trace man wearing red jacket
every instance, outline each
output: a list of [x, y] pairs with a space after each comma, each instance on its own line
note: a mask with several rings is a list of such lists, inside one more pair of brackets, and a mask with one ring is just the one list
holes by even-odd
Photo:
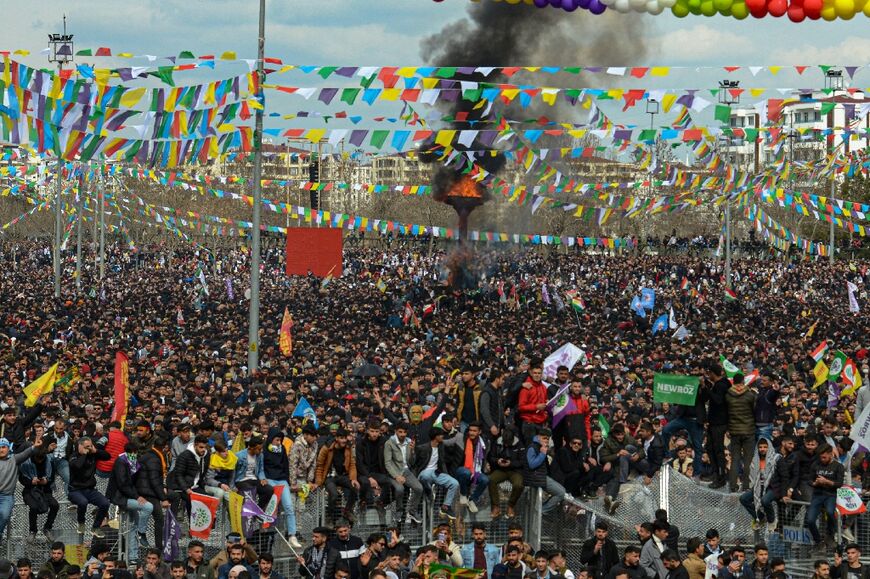
[[129, 441], [127, 437], [121, 429], [121, 423], [118, 421], [113, 421], [108, 424], [108, 433], [100, 443], [104, 445], [104, 450], [109, 453], [111, 458], [107, 460], [99, 460], [96, 464], [96, 476], [103, 478], [109, 478], [111, 474], [114, 463], [120, 454], [124, 452], [124, 448]]
[[528, 376], [522, 385], [518, 397], [518, 413], [522, 426], [522, 434], [525, 441], [531, 441], [541, 428], [545, 426], [549, 418], [547, 407], [547, 388], [542, 380], [543, 372], [542, 364], [538, 362], [530, 367]]

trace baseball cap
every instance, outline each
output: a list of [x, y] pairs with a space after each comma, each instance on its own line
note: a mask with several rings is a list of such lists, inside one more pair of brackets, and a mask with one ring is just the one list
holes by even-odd
[[241, 537], [240, 533], [232, 532], [226, 535], [226, 541], [229, 542], [233, 543], [237, 543], [241, 541]]

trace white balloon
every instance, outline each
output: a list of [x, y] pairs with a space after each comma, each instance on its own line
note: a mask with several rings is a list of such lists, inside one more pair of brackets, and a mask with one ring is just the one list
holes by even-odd
[[629, 4], [632, 10], [637, 11], [642, 11], [644, 10], [648, 0], [629, 0]]
[[676, 4], [676, 0], [659, 0], [659, 3], [665, 8], [671, 8]]
[[632, 10], [629, 1], [629, 0], [616, 0], [612, 7], [620, 13], [628, 13]]
[[657, 15], [663, 13], [664, 7], [659, 0], [649, 0], [646, 4], [646, 11], [653, 15]]

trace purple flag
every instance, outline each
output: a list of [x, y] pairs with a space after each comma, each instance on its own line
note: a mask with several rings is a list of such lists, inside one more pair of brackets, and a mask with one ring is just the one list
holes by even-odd
[[542, 294], [542, 300], [549, 306], [551, 302], [550, 297], [546, 283], [543, 283], [541, 292]]
[[253, 533], [258, 519], [263, 522], [275, 523], [275, 518], [268, 515], [259, 507], [250, 494], [247, 491], [243, 493], [244, 499], [241, 513], [243, 525], [243, 530], [246, 537], [250, 537]]
[[171, 509], [167, 509], [164, 526], [163, 539], [163, 560], [168, 562], [177, 560], [179, 552], [179, 545], [178, 540], [181, 533], [181, 529]]
[[232, 280], [229, 276], [225, 280], [225, 284], [227, 296], [228, 300], [234, 301], [234, 293]]
[[568, 393], [569, 385], [565, 385], [550, 401], [548, 405], [552, 414], [552, 428], [556, 428], [559, 423], [567, 416], [573, 413], [577, 409], [574, 401]]

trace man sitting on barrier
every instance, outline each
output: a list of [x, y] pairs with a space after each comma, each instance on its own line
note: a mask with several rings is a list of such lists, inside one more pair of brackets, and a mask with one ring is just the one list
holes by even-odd
[[103, 494], [96, 490], [96, 480], [95, 476], [97, 460], [108, 460], [111, 456], [101, 448], [96, 447], [91, 439], [83, 436], [78, 442], [76, 455], [69, 461], [70, 469], [70, 484], [69, 499], [77, 508], [78, 533], [82, 535], [85, 531], [85, 519], [88, 505], [93, 505], [97, 507], [92, 526], [92, 535], [97, 538], [102, 538], [106, 535], [101, 529], [102, 525], [108, 514], [109, 502]]
[[601, 458], [604, 463], [611, 465], [609, 470], [613, 471], [614, 477], [607, 484], [605, 488], [605, 507], [611, 514], [615, 513], [619, 505], [618, 495], [621, 484], [628, 482], [632, 465], [638, 462], [642, 457], [638, 450], [638, 444], [636, 440], [626, 433], [624, 423], [618, 422], [612, 426], [610, 433], [604, 442], [601, 452]]
[[549, 462], [548, 457], [551, 433], [549, 429], [540, 429], [526, 449], [523, 474], [524, 480], [524, 485], [529, 488], [542, 488], [549, 496], [541, 508], [541, 514], [545, 515], [553, 511], [560, 505], [566, 494], [565, 488], [549, 475]]
[[137, 560], [140, 546], [147, 548], [147, 539], [146, 534], [149, 519], [155, 506], [145, 498], [140, 495], [134, 481], [135, 477], [138, 473], [140, 468], [138, 461], [138, 447], [137, 443], [127, 442], [123, 452], [115, 461], [111, 473], [106, 493], [108, 499], [121, 509], [127, 512], [134, 534], [132, 538], [128, 533], [128, 557], [132, 560]]
[[429, 432], [429, 442], [416, 446], [414, 468], [418, 479], [425, 489], [431, 490], [434, 484], [446, 488], [446, 494], [439, 511], [441, 516], [452, 520], [456, 518], [453, 512], [453, 503], [459, 487], [458, 481], [448, 474], [442, 444], [444, 437], [444, 432], [441, 428], [433, 427]]
[[218, 486], [217, 480], [208, 478], [211, 453], [207, 437], [198, 434], [193, 441], [193, 447], [182, 450], [178, 455], [175, 461], [175, 465], [168, 475], [166, 482], [174, 515], [179, 518], [180, 508], [183, 503], [187, 513], [190, 513], [190, 493], [206, 494], [205, 485], [214, 487]]
[[827, 516], [826, 526], [827, 530], [826, 543], [829, 548], [833, 546], [835, 542], [834, 535], [837, 491], [844, 483], [844, 468], [842, 464], [833, 460], [833, 449], [826, 444], [818, 448], [818, 461], [813, 468], [812, 477], [813, 495], [806, 516], [806, 524], [809, 529], [813, 539], [818, 546], [822, 541], [818, 527], [818, 518], [823, 509]]

